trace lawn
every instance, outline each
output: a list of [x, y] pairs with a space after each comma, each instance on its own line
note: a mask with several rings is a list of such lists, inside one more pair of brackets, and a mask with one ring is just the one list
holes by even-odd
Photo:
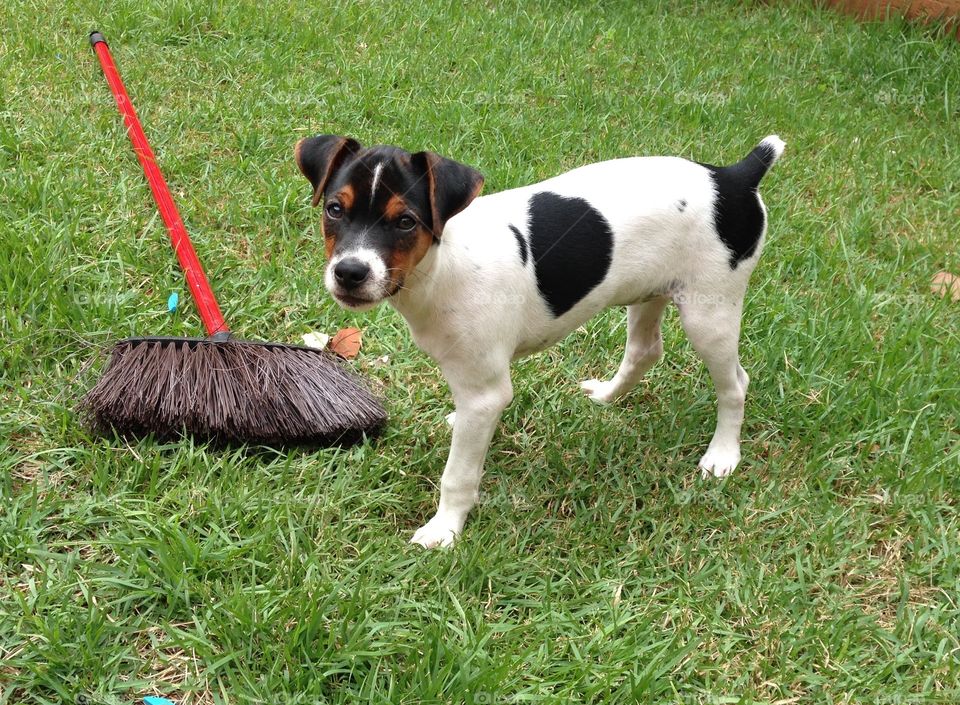
[[[0, 704], [80, 703], [113, 705], [161, 694], [180, 704], [449, 703], [943, 703], [960, 701], [960, 332], [960, 305], [929, 293], [934, 273], [960, 270], [960, 43], [896, 22], [863, 25], [806, 3], [700, 2], [274, 2], [267, 11], [245, 1], [112, 2], [11, 0], [0, 7], [0, 337]], [[432, 511], [450, 434], [444, 420], [452, 402], [437, 369], [412, 343], [401, 318], [386, 305], [367, 315], [342, 312], [323, 291], [319, 218], [291, 156], [295, 140], [321, 131], [439, 152], [481, 169], [488, 193], [547, 177], [589, 161], [635, 154], [676, 154], [714, 163], [734, 162], [771, 131], [789, 143], [784, 158], [763, 182], [771, 232], [744, 307], [742, 362], [751, 376], [741, 467], [727, 481], [702, 481], [695, 467], [714, 427], [714, 392], [671, 310], [665, 325], [666, 356], [623, 403], [602, 409], [579, 394], [578, 380], [614, 373], [626, 338], [623, 311], [607, 311], [554, 348], [514, 365], [514, 395], [489, 454], [481, 502], [455, 549], [426, 552], [406, 542]], [[134, 334], [197, 335], [202, 330], [86, 34], [103, 30], [233, 329], [246, 338], [295, 342], [307, 331], [362, 327], [365, 347], [353, 365], [385, 396], [392, 419], [383, 436], [353, 448], [311, 451], [93, 438], [77, 421], [75, 402], [98, 378], [112, 341]], [[173, 316], [165, 304], [175, 290], [183, 303]]]

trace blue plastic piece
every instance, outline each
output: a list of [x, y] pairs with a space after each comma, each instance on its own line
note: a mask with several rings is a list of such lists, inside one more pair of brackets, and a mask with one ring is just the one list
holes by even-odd
[[166, 698], [154, 696], [147, 696], [143, 698], [143, 702], [147, 705], [177, 705]]
[[178, 292], [173, 292], [168, 299], [168, 309], [169, 313], [173, 313], [177, 310], [179, 299]]

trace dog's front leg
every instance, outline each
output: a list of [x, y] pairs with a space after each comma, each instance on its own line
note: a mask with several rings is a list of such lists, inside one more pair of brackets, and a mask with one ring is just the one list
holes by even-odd
[[451, 449], [441, 480], [439, 505], [435, 516], [415, 533], [411, 541], [427, 548], [450, 545], [461, 531], [469, 511], [477, 501], [485, 456], [501, 413], [512, 399], [512, 386], [510, 381], [508, 365], [504, 365], [494, 373], [482, 376], [482, 380], [469, 377], [478, 373], [476, 369], [444, 370], [454, 396], [456, 410]]

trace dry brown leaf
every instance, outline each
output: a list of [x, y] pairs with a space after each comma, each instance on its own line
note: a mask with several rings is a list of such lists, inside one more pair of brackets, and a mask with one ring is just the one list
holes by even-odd
[[945, 297], [949, 295], [954, 302], [960, 301], [960, 277], [947, 271], [942, 271], [933, 276], [931, 283], [931, 292], [937, 295]]
[[346, 328], [338, 331], [329, 342], [328, 349], [338, 355], [349, 360], [356, 357], [361, 347], [362, 339], [362, 334], [360, 330], [356, 328]]

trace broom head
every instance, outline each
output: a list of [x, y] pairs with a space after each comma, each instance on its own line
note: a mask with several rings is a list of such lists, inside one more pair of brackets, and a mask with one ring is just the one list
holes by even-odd
[[127, 339], [116, 343], [104, 376], [80, 403], [88, 422], [96, 432], [105, 433], [112, 429], [122, 435], [144, 436], [149, 434], [166, 439], [188, 434], [203, 439], [229, 443], [329, 445], [354, 442], [379, 431], [388, 418], [382, 404], [340, 360], [331, 353], [301, 346], [233, 340], [152, 337]]

